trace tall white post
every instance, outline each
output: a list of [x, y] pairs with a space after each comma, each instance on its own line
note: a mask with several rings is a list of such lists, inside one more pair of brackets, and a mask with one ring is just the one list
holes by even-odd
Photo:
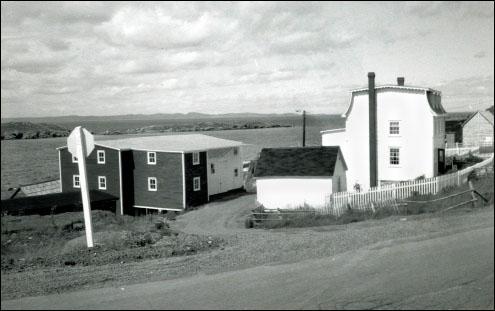
[[80, 183], [83, 208], [86, 235], [87, 245], [89, 248], [93, 247], [93, 237], [92, 230], [93, 232], [91, 217], [91, 211], [89, 191], [87, 174], [86, 165], [86, 145], [84, 139], [84, 135], [83, 131], [81, 127], [79, 127], [79, 140], [77, 148], [77, 153], [79, 173], [79, 177]]

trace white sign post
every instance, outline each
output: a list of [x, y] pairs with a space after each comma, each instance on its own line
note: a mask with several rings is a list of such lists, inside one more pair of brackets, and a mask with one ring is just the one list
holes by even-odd
[[91, 153], [94, 148], [94, 137], [90, 132], [78, 125], [70, 134], [67, 141], [69, 151], [72, 155], [77, 157], [79, 172], [79, 180], [80, 184], [84, 215], [87, 244], [88, 248], [93, 247], [93, 240], [91, 216], [90, 195], [89, 197], [88, 181], [86, 167], [86, 157]]

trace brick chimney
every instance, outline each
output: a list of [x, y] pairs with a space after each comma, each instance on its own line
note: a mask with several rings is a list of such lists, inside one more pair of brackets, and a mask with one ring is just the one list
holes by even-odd
[[375, 72], [368, 72], [368, 83], [369, 105], [369, 150], [370, 172], [370, 187], [374, 187], [378, 185], [377, 164], [377, 106], [376, 102], [375, 81]]
[[400, 86], [404, 86], [405, 78], [403, 77], [398, 77], [397, 80], [397, 85]]

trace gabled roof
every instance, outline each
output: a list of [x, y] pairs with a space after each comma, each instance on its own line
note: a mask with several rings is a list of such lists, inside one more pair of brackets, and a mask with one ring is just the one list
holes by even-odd
[[[257, 161], [254, 174], [255, 177], [266, 177], [300, 176], [324, 176], [329, 177], [333, 176], [338, 154], [340, 154], [340, 158], [343, 159], [339, 146], [323, 146], [321, 147], [303, 147], [281, 148], [265, 148], [261, 151], [259, 160]], [[347, 170], [347, 168], [344, 160], [344, 165]]]
[[475, 115], [479, 113], [482, 117], [488, 121], [493, 127], [494, 123], [494, 115], [488, 111], [476, 111], [478, 112], [474, 112], [462, 125], [463, 128]]
[[184, 135], [165, 135], [127, 138], [110, 140], [95, 141], [95, 144], [101, 146], [119, 150], [127, 150], [131, 149], [136, 150], [143, 150], [169, 152], [187, 152], [234, 147], [244, 145], [242, 142], [218, 138], [201, 134], [186, 134]]

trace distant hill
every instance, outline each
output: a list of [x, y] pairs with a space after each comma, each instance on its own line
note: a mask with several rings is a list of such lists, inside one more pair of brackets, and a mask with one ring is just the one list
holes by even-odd
[[485, 110], [490, 112], [493, 114], [494, 114], [494, 106], [493, 105], [487, 109]]
[[1, 124], [1, 139], [33, 139], [40, 138], [57, 137], [61, 137], [68, 136], [69, 130], [66, 128], [53, 124], [42, 123], [20, 122], [9, 122]]
[[121, 121], [128, 120], [186, 120], [190, 119], [227, 118], [271, 118], [292, 117], [296, 117], [301, 114], [292, 113], [276, 114], [244, 113], [211, 114], [198, 113], [194, 112], [183, 114], [182, 113], [166, 114], [161, 113], [155, 114], [133, 114], [109, 116], [82, 116], [72, 115], [66, 116], [44, 117], [9, 118], [2, 118], [0, 123], [13, 122], [49, 123], [88, 121], [110, 121], [117, 120]]

